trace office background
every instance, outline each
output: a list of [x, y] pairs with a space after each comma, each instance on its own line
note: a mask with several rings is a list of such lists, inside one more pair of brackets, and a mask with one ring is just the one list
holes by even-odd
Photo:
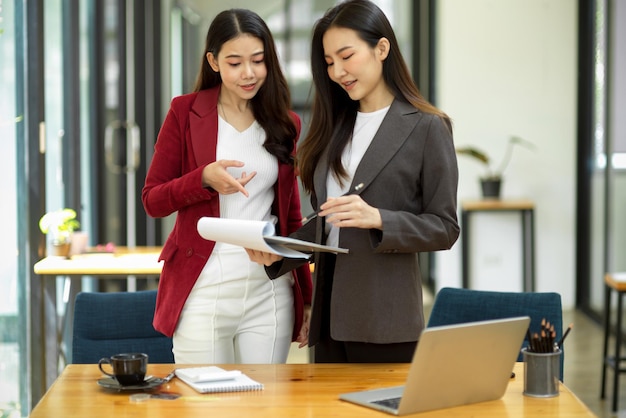
[[[335, 2], [331, 0], [229, 1], [220, 3], [203, 1], [62, 0], [26, 1], [0, 0], [0, 125], [5, 159], [0, 168], [0, 182], [7, 198], [0, 210], [8, 239], [0, 241], [3, 256], [0, 275], [0, 409], [21, 408], [23, 415], [42, 394], [40, 382], [31, 381], [31, 372], [39, 366], [38, 329], [29, 327], [41, 286], [31, 267], [45, 252], [45, 239], [36, 225], [43, 212], [62, 207], [75, 207], [92, 244], [145, 245], [160, 244], [172, 222], [147, 219], [138, 196], [157, 132], [172, 97], [189, 90], [197, 70], [207, 27], [215, 13], [227, 7], [250, 7], [261, 14], [274, 32], [293, 94], [294, 106], [306, 122], [310, 78], [308, 74], [308, 44], [312, 22]], [[602, 305], [602, 273], [607, 270], [626, 270], [626, 220], [622, 215], [625, 199], [626, 121], [618, 116], [626, 100], [625, 6], [623, 1], [559, 0], [441, 0], [437, 1], [377, 0], [392, 20], [405, 55], [424, 94], [453, 117], [456, 145], [473, 145], [485, 150], [497, 161], [504, 155], [507, 139], [515, 134], [537, 145], [535, 150], [516, 148], [505, 174], [503, 198], [529, 198], [536, 204], [536, 290], [560, 292], [565, 309], [580, 308], [598, 320]], [[484, 215], [473, 218], [472, 275], [475, 287], [518, 290], [521, 284], [520, 233], [516, 214]], [[450, 251], [425, 257], [427, 279], [435, 288], [461, 285], [460, 242]], [[478, 179], [483, 167], [459, 155], [459, 202], [479, 197]], [[134, 155], [133, 140], [138, 140], [139, 153]], [[99, 286], [86, 280], [85, 288]]]

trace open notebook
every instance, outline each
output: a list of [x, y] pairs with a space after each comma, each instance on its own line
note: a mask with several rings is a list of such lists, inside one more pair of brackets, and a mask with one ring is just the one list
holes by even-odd
[[260, 383], [255, 381], [246, 375], [237, 370], [227, 371], [215, 366], [204, 366], [200, 367], [180, 368], [175, 370], [176, 376], [198, 392], [203, 393], [233, 392], [263, 390], [264, 386]]
[[527, 329], [530, 322], [530, 317], [520, 317], [426, 328], [422, 333], [409, 370], [405, 386], [399, 386], [341, 394], [340, 399], [396, 415], [401, 415], [498, 399], [504, 395]]

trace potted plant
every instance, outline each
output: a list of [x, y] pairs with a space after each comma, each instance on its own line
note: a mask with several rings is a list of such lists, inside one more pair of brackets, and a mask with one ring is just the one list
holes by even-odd
[[40, 230], [49, 237], [49, 242], [52, 246], [55, 255], [68, 256], [70, 249], [72, 233], [80, 227], [80, 223], [76, 218], [77, 214], [73, 209], [65, 208], [43, 214], [39, 222]]
[[498, 166], [494, 168], [490, 157], [484, 152], [474, 147], [470, 146], [460, 147], [456, 148], [456, 153], [462, 155], [466, 155], [474, 158], [486, 167], [486, 173], [480, 179], [481, 187], [484, 198], [493, 198], [498, 199], [500, 196], [500, 192], [503, 174], [511, 159], [513, 147], [516, 145], [521, 145], [533, 150], [535, 145], [517, 136], [510, 136], [504, 158]]

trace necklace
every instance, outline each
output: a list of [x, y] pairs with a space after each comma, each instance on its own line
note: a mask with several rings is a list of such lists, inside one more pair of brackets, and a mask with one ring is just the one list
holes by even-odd
[[224, 107], [221, 101], [218, 101], [218, 104], [221, 109], [222, 115], [224, 119], [227, 123], [229, 123], [226, 115]]

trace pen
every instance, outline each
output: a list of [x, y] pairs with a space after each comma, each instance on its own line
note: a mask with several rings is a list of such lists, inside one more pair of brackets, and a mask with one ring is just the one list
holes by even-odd
[[560, 348], [561, 348], [564, 341], [567, 336], [573, 327], [573, 323], [571, 323], [559, 341], [558, 340], [557, 347]]
[[174, 370], [164, 378], [162, 383], [167, 383], [172, 380], [175, 376], [175, 370]]
[[[355, 186], [353, 190], [346, 193], [340, 196], [341, 197], [346, 196], [352, 194], [356, 194], [364, 187], [364, 183], [359, 183], [359, 184]], [[314, 218], [318, 216], [319, 212], [321, 212], [321, 209], [314, 212], [312, 213], [303, 218], [302, 221], [304, 223], [309, 221]]]

